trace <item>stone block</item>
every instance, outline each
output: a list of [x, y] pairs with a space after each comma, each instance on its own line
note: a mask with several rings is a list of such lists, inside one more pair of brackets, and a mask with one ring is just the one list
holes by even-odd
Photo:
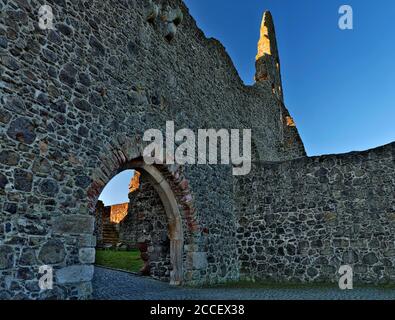
[[17, 168], [14, 172], [14, 186], [16, 190], [27, 192], [30, 192], [32, 188], [33, 177], [32, 173], [24, 170], [18, 169]]
[[94, 269], [93, 265], [72, 265], [74, 266], [70, 266], [57, 270], [56, 273], [56, 281], [60, 284], [68, 284], [91, 281], [93, 277]]
[[56, 217], [53, 222], [53, 230], [55, 234], [92, 234], [94, 230], [94, 217], [87, 215], [61, 215], [63, 216]]
[[14, 260], [14, 256], [12, 247], [8, 246], [0, 246], [0, 270], [9, 269], [13, 267]]
[[206, 252], [191, 252], [187, 254], [187, 265], [192, 269], [200, 270], [203, 269], [207, 268], [208, 264], [207, 260], [207, 256]]
[[79, 261], [82, 263], [87, 264], [94, 263], [95, 261], [95, 248], [81, 248], [79, 251]]
[[11, 123], [7, 132], [8, 136], [17, 141], [19, 141], [28, 144], [32, 144], [36, 138], [35, 127], [30, 119], [26, 118], [18, 118]]
[[198, 246], [194, 244], [187, 244], [189, 245], [184, 245], [184, 250], [187, 252], [194, 252], [198, 250]]
[[377, 263], [378, 261], [378, 259], [375, 253], [373, 252], [371, 252], [367, 254], [363, 257], [363, 263], [370, 266], [371, 265], [373, 265]]
[[82, 247], [96, 247], [96, 236], [86, 234], [83, 235], [79, 236], [78, 241], [79, 246]]
[[57, 240], [53, 239], [46, 242], [42, 247], [39, 253], [38, 257], [41, 262], [45, 264], [55, 264], [59, 263], [63, 261], [66, 255], [63, 243], [59, 240]]

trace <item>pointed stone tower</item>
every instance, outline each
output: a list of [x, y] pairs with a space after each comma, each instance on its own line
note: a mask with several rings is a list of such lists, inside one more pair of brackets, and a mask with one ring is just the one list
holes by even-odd
[[140, 179], [141, 173], [137, 171], [135, 171], [133, 176], [129, 184], [129, 194], [132, 193], [138, 189], [140, 185]]
[[274, 25], [272, 16], [270, 12], [266, 11], [263, 16], [260, 32], [260, 38], [258, 44], [258, 52], [256, 58], [256, 71], [255, 80], [257, 83], [265, 81], [269, 82], [272, 88], [273, 93], [283, 102], [283, 92], [280, 68], [280, 62]]

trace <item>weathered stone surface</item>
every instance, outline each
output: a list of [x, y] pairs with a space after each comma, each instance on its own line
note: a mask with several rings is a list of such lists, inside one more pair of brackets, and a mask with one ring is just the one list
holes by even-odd
[[22, 191], [29, 192], [31, 191], [32, 187], [33, 176], [32, 173], [24, 170], [18, 169], [16, 169], [14, 173], [14, 185], [15, 189]]
[[193, 252], [188, 254], [188, 261], [193, 269], [199, 270], [207, 268], [208, 264], [207, 259], [207, 253], [205, 252]]
[[88, 74], [86, 73], [80, 73], [79, 75], [79, 79], [80, 83], [88, 87], [91, 85], [91, 80]]
[[40, 158], [42, 159], [37, 159], [34, 161], [32, 169], [33, 173], [38, 174], [42, 176], [44, 176], [48, 175], [51, 171], [51, 166], [50, 162], [46, 159], [44, 158]]
[[70, 266], [57, 270], [56, 273], [56, 281], [60, 284], [70, 284], [91, 281], [93, 276], [94, 268], [92, 265], [88, 266], [89, 265], [72, 265], [74, 266]]
[[[244, 85], [223, 46], [216, 40], [206, 39], [181, 0], [155, 0], [159, 13], [149, 24], [145, 18], [146, 1], [91, 1], [87, 4], [80, 1], [50, 0], [56, 9], [55, 30], [39, 30], [32, 0], [1, 1], [5, 19], [0, 30], [1, 66], [0, 92], [1, 152], [5, 151], [0, 162], [0, 243], [13, 251], [2, 256], [2, 265], [8, 269], [0, 269], [0, 291], [5, 277], [13, 284], [5, 289], [11, 298], [89, 298], [90, 286], [86, 269], [79, 270], [80, 249], [94, 246], [92, 214], [100, 193], [113, 176], [130, 165], [130, 161], [141, 157], [144, 148], [143, 133], [150, 128], [164, 129], [166, 120], [174, 120], [177, 129], [222, 128], [252, 129], [252, 157], [255, 162], [252, 173], [240, 180], [231, 176], [231, 166], [181, 166], [175, 170], [159, 166], [180, 210], [180, 228], [177, 239], [169, 239], [170, 231], [174, 236], [174, 221], [169, 222], [160, 199], [149, 191], [138, 196], [142, 204], [135, 206], [135, 222], [140, 234], [129, 233], [131, 244], [142, 239], [151, 276], [168, 281], [175, 271], [170, 262], [174, 248], [185, 248], [177, 258], [184, 268], [181, 278], [187, 286], [236, 280], [240, 277], [306, 281], [337, 280], [339, 263], [353, 262], [358, 282], [376, 282], [395, 279], [393, 250], [395, 224], [393, 218], [395, 144], [375, 150], [349, 155], [308, 158], [294, 122], [283, 102], [279, 59], [273, 21], [269, 14], [265, 14], [256, 64], [257, 83], [252, 86]], [[75, 272], [65, 269], [63, 275], [76, 283], [57, 286], [52, 291], [39, 293], [33, 280], [41, 263], [39, 253], [52, 248], [45, 242], [55, 238], [63, 244], [66, 256], [60, 264], [64, 267], [74, 266]], [[166, 40], [166, 27], [177, 31], [170, 43]], [[28, 248], [35, 249], [36, 261], [30, 253], [23, 251]]]
[[171, 22], [167, 24], [165, 34], [165, 38], [169, 41], [170, 41], [175, 37], [177, 30], [177, 28], [175, 24]]
[[1, 290], [0, 293], [0, 300], [9, 300], [11, 299], [11, 295], [7, 292], [3, 290]]
[[24, 112], [26, 108], [25, 104], [22, 98], [18, 96], [13, 96], [8, 99], [5, 105], [5, 108], [14, 113], [16, 113], [20, 114]]
[[79, 261], [83, 264], [90, 264], [95, 262], [95, 249], [93, 248], [81, 248], [79, 251]]
[[364, 261], [362, 262], [368, 265], [373, 265], [377, 263], [378, 261], [378, 259], [375, 253], [372, 252], [364, 256], [362, 260]]
[[49, 264], [47, 265], [56, 264], [62, 262], [64, 259], [66, 254], [65, 249], [63, 243], [59, 240], [49, 240], [42, 246], [38, 256], [39, 260], [44, 264]]
[[7, 124], [10, 120], [11, 118], [11, 114], [5, 110], [0, 110], [0, 122], [5, 123], [3, 124]]
[[96, 37], [92, 36], [89, 41], [89, 43], [93, 50], [92, 51], [93, 55], [97, 56], [104, 55], [105, 53], [105, 49], [103, 45]]
[[4, 189], [8, 182], [8, 180], [6, 176], [1, 173], [0, 174], [0, 189]]
[[26, 248], [24, 248], [19, 259], [19, 264], [22, 266], [29, 266], [37, 264], [37, 261], [34, 249]]
[[17, 71], [20, 67], [20, 65], [17, 60], [10, 56], [2, 56], [1, 59], [3, 65], [13, 71]]
[[40, 183], [39, 188], [40, 193], [46, 196], [50, 197], [54, 197], [59, 191], [58, 183], [55, 180], [51, 179], [45, 179]]
[[75, 178], [75, 182], [76, 186], [80, 187], [84, 189], [88, 187], [91, 183], [92, 181], [90, 177], [86, 176], [78, 176]]
[[55, 218], [53, 222], [53, 227], [54, 233], [61, 234], [92, 234], [94, 229], [94, 219], [92, 216], [84, 215], [62, 215], [62, 216]]
[[[97, 242], [96, 240], [96, 236], [92, 235], [89, 235], [85, 234], [80, 236], [79, 236], [78, 240], [78, 244], [82, 247], [96, 247]], [[97, 225], [97, 223], [95, 220], [95, 224]]]
[[[394, 226], [391, 219], [392, 204], [390, 200], [394, 194], [395, 178], [395, 170], [391, 153], [392, 144], [380, 148], [357, 154], [334, 155], [301, 159], [279, 163], [259, 163], [253, 169], [254, 175], [241, 177], [235, 187], [235, 193], [241, 196], [236, 199], [237, 212], [239, 219], [237, 235], [240, 258], [243, 262], [243, 276], [264, 280], [269, 272], [278, 279], [288, 280], [311, 281], [318, 279], [329, 281], [336, 281], [336, 274], [341, 265], [353, 265], [357, 282], [371, 282], [385, 281], [380, 269], [383, 266], [395, 267], [394, 260], [390, 261], [387, 257], [394, 257], [394, 251], [387, 249], [394, 246]], [[264, 208], [264, 216], [256, 215], [256, 207]], [[263, 186], [251, 194], [249, 187], [252, 185]], [[361, 162], [369, 163], [361, 173]], [[262, 229], [257, 227], [262, 218], [265, 222]], [[259, 245], [263, 238], [265, 244], [263, 252]], [[390, 187], [383, 189], [383, 179]], [[285, 251], [281, 245], [287, 242]], [[343, 177], [349, 177], [346, 183]], [[285, 270], [296, 270], [289, 273]], [[269, 204], [268, 197], [272, 199]]]
[[0, 152], [0, 163], [2, 163], [6, 165], [11, 166], [17, 165], [19, 161], [19, 157], [18, 153], [15, 152], [10, 150], [4, 150]]
[[73, 32], [72, 28], [69, 25], [61, 23], [60, 24], [56, 24], [56, 29], [60, 31], [63, 35], [70, 37], [71, 36]]
[[61, 37], [57, 31], [55, 30], [49, 30], [48, 35], [48, 40], [56, 44], [60, 45], [62, 41]]
[[20, 218], [17, 222], [18, 229], [22, 232], [31, 235], [42, 235], [46, 234], [47, 231], [45, 227], [38, 221], [37, 220], [24, 218]]
[[35, 129], [34, 125], [33, 125], [32, 121], [26, 118], [17, 118], [16, 120], [12, 121], [8, 130], [7, 133], [11, 138], [17, 141], [26, 143], [27, 144], [32, 144], [36, 138]]
[[4, 48], [5, 49], [6, 49], [8, 45], [8, 41], [6, 37], [0, 36], [0, 47]]
[[91, 111], [91, 108], [89, 103], [88, 102], [88, 101], [81, 99], [75, 99], [73, 102], [74, 106], [78, 109], [82, 111], [86, 111], [87, 112]]
[[132, 105], [146, 105], [148, 104], [148, 100], [147, 96], [143, 93], [142, 92], [138, 92], [132, 91], [133, 92], [129, 92], [128, 97]]
[[59, 76], [59, 80], [64, 83], [70, 87], [72, 87], [75, 85], [76, 81], [75, 77], [77, 72], [77, 71], [73, 65], [71, 64], [66, 64], [60, 72]]
[[14, 255], [12, 247], [8, 246], [0, 245], [0, 270], [9, 269], [13, 267], [14, 261]]

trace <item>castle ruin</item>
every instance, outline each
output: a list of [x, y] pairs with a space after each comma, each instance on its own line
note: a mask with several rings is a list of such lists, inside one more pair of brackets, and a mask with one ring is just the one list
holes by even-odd
[[[264, 14], [256, 62], [256, 83], [251, 86], [244, 85], [224, 47], [217, 40], [206, 38], [181, 0], [133, 0], [85, 1], [47, 0], [54, 13], [54, 29], [43, 30], [38, 27], [37, 12], [41, 4], [36, 0], [0, 0], [1, 13], [0, 28], [1, 81], [0, 86], [0, 299], [89, 299], [92, 293], [96, 240], [95, 233], [95, 211], [100, 193], [108, 182], [121, 171], [131, 169], [140, 171], [142, 184], [157, 198], [151, 205], [161, 219], [150, 235], [157, 243], [168, 241], [169, 252], [158, 247], [157, 256], [167, 258], [157, 260], [157, 276], [175, 285], [207, 285], [243, 279], [288, 282], [336, 282], [340, 265], [353, 265], [355, 283], [395, 283], [395, 143], [364, 152], [308, 158], [296, 126], [284, 103], [280, 61], [271, 13]], [[167, 120], [173, 120], [179, 128], [252, 129], [253, 168], [249, 175], [237, 177], [231, 174], [232, 166], [148, 165], [142, 160], [143, 134], [149, 128], [164, 129]], [[39, 268], [42, 264], [54, 267], [54, 289], [43, 291], [38, 286]], [[137, 192], [134, 203], [144, 203], [144, 192]]]

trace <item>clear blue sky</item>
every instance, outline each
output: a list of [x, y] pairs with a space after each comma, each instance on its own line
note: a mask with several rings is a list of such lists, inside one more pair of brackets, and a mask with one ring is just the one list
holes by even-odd
[[[367, 1], [363, 0], [217, 0], [185, 0], [198, 25], [208, 37], [214, 37], [221, 41], [230, 55], [241, 77], [246, 84], [252, 84], [255, 72], [254, 64], [261, 20], [264, 10], [270, 10], [274, 18], [281, 61], [284, 91], [286, 104], [295, 120], [309, 156], [363, 150], [395, 141], [395, 1], [390, 0]], [[114, 178], [106, 187], [101, 196], [106, 205], [127, 202], [128, 185], [134, 172], [125, 171]], [[339, 14], [337, 9], [344, 4], [352, 5], [354, 12], [354, 31], [341, 31], [338, 27]]]
[[134, 170], [125, 170], [117, 175], [106, 185], [99, 198], [106, 206], [124, 203], [129, 202], [128, 196], [129, 190], [129, 184], [131, 180], [134, 175]]
[[[285, 101], [287, 106], [295, 120], [309, 156], [316, 155], [347, 152], [368, 149], [395, 141], [395, 0], [379, 0], [373, 1], [359, 0], [215, 0], [184, 0], [198, 24], [208, 37], [213, 37], [221, 41], [226, 48], [245, 84], [252, 84], [255, 72], [254, 64], [261, 20], [263, 11], [268, 10], [272, 12], [275, 24], [281, 62]], [[345, 4], [351, 5], [354, 12], [354, 31], [342, 31], [338, 28], [339, 8]]]

